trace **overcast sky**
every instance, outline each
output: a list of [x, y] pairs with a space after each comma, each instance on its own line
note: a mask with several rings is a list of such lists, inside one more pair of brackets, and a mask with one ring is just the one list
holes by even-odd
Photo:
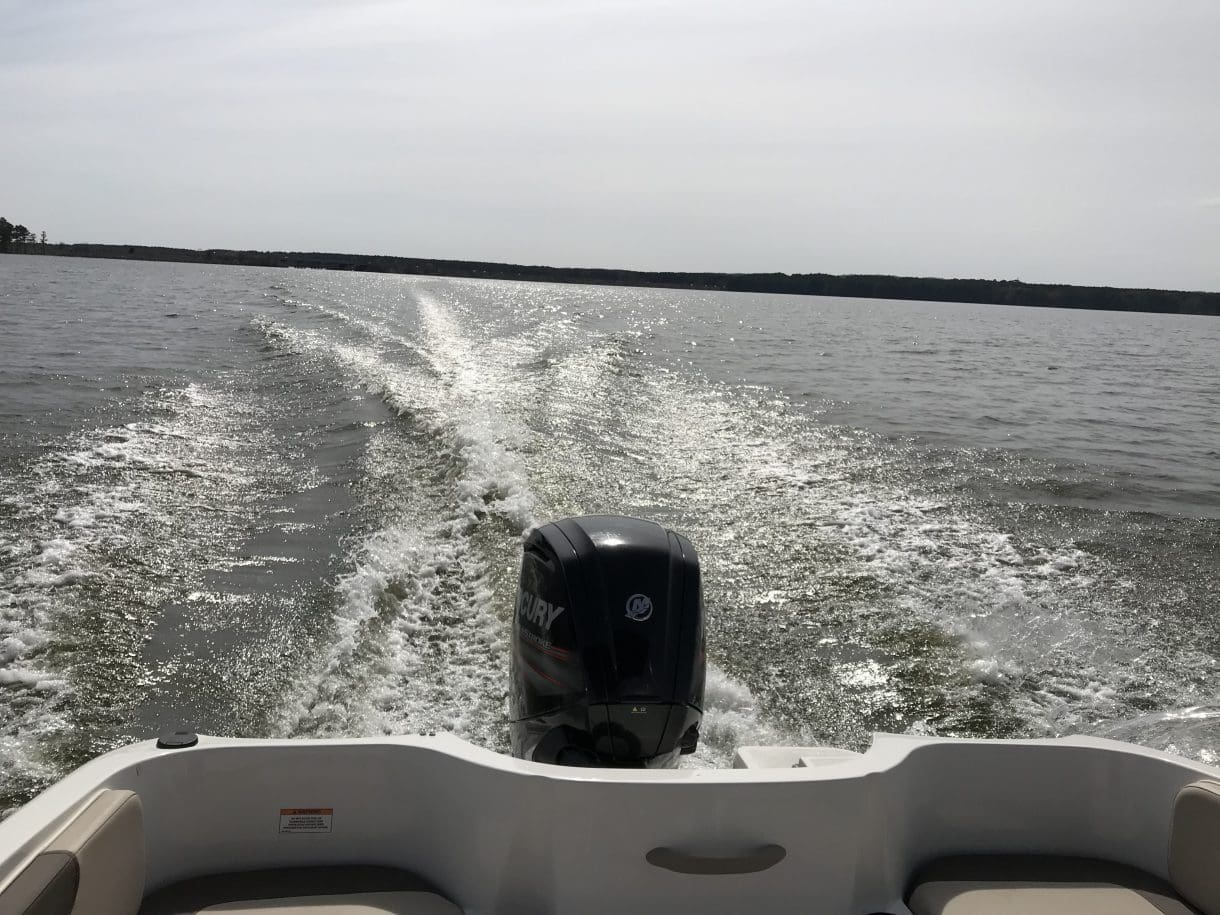
[[0, 0], [0, 214], [58, 240], [352, 252], [565, 265], [725, 271], [868, 272], [1220, 290], [1220, 3], [1215, 0], [890, 0], [748, 0], [509, 0], [392, 2]]

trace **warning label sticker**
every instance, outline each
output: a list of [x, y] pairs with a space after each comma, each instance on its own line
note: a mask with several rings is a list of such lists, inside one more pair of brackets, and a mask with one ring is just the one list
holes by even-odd
[[333, 808], [281, 808], [279, 812], [279, 833], [310, 833], [314, 834], [331, 833], [332, 829]]

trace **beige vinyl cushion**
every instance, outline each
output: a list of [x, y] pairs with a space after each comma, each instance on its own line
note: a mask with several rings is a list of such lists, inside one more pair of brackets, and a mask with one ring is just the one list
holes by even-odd
[[64, 852], [52, 853], [45, 852], [40, 854], [13, 879], [0, 893], [0, 914], [5, 915], [71, 915], [75, 901], [79, 873], [75, 857]]
[[1207, 915], [1220, 915], [1220, 782], [1206, 780], [1193, 783], [1180, 790], [1175, 802], [1169, 849], [1169, 874], [1171, 882], [1180, 894]]
[[142, 810], [140, 798], [131, 791], [103, 790], [92, 800], [46, 848], [45, 852], [65, 852], [75, 856], [79, 869], [79, 881], [73, 915], [135, 915], [140, 907], [145, 881], [145, 852]]
[[461, 915], [461, 909], [439, 895], [425, 892], [401, 891], [283, 898], [224, 903], [199, 910], [201, 915], [305, 915]]
[[432, 885], [415, 874], [395, 868], [366, 865], [321, 866], [266, 869], [242, 872], [231, 872], [193, 877], [153, 892], [143, 902], [139, 915], [197, 915], [205, 911], [224, 911], [223, 907], [239, 904], [239, 910], [251, 910], [256, 902], [269, 904], [260, 911], [276, 911], [275, 906], [284, 906], [284, 901], [305, 898], [312, 907], [305, 910], [316, 915], [337, 898], [359, 897], [368, 905], [369, 899], [385, 894], [401, 894], [419, 907], [424, 904], [417, 896], [442, 896]]
[[933, 862], [917, 876], [906, 904], [915, 915], [1197, 915], [1196, 911], [1176, 898], [1171, 887], [1147, 873], [1112, 862], [1069, 857], [1014, 855], [955, 856]]

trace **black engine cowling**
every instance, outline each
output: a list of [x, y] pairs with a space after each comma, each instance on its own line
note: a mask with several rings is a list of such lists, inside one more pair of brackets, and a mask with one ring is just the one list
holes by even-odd
[[675, 764], [679, 754], [695, 751], [702, 711], [705, 676], [703, 605], [698, 558], [689, 540], [654, 523], [625, 517], [587, 516], [543, 525], [526, 538], [513, 625], [511, 723], [514, 756], [564, 765], [654, 767]]

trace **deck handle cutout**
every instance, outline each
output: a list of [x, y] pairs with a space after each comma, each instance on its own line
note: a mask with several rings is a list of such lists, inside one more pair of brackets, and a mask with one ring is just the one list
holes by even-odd
[[786, 857], [786, 851], [781, 845], [769, 844], [739, 854], [720, 856], [693, 854], [666, 847], [658, 847], [651, 850], [645, 855], [647, 862], [655, 866], [678, 873], [700, 875], [721, 875], [755, 873], [771, 868]]

